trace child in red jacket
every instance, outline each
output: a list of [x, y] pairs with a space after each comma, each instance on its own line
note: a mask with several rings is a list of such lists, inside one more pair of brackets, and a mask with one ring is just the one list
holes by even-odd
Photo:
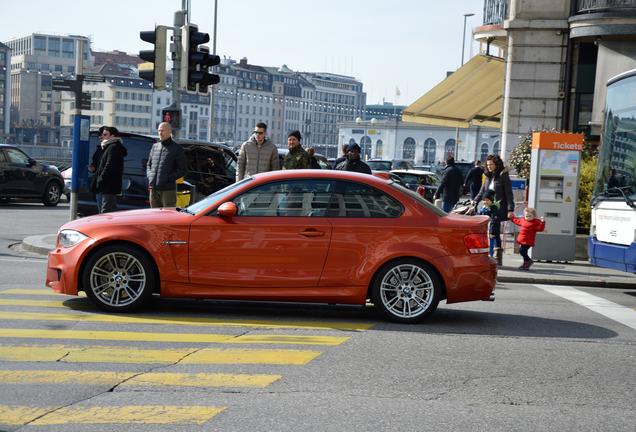
[[531, 207], [527, 207], [524, 211], [524, 219], [519, 219], [513, 216], [509, 219], [517, 225], [521, 227], [520, 233], [518, 237], [518, 242], [520, 245], [519, 252], [524, 259], [524, 263], [518, 268], [522, 270], [528, 270], [533, 263], [527, 253], [530, 248], [535, 245], [535, 241], [536, 233], [545, 229], [545, 223], [544, 216], [537, 220], [537, 214], [535, 209]]

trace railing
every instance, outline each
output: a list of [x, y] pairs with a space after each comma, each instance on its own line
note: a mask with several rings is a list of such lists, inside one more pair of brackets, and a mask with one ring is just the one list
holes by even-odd
[[508, 8], [509, 0], [484, 0], [484, 10], [483, 25], [494, 25], [501, 24], [504, 20], [508, 18]]
[[578, 13], [587, 12], [597, 12], [614, 9], [632, 9], [636, 8], [636, 0], [579, 0], [578, 5]]
[[17, 144], [15, 146], [23, 150], [28, 155], [39, 162], [56, 166], [62, 170], [70, 167], [72, 159], [72, 148], [30, 145], [21, 145]]

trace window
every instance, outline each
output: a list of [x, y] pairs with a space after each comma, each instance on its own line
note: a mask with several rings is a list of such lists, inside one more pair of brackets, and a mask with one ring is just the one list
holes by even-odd
[[381, 157], [383, 154], [383, 141], [381, 140], [377, 140], [376, 145], [376, 155], [377, 157]]
[[29, 164], [29, 159], [25, 154], [18, 150], [9, 148], [7, 151], [8, 156], [11, 162], [11, 163], [27, 165]]
[[446, 140], [445, 147], [445, 154], [444, 158], [445, 158], [450, 155], [450, 156], [454, 156], [455, 154], [455, 139], [451, 139]]
[[424, 147], [423, 162], [426, 164], [431, 164], [435, 162], [436, 145], [436, 141], [432, 138], [428, 138], [425, 140]]
[[337, 188], [331, 201], [326, 216], [330, 217], [365, 218], [369, 217], [380, 218], [391, 218], [398, 217], [402, 212], [402, 208], [399, 203], [389, 196], [378, 190], [363, 184], [348, 182], [339, 182]]
[[498, 141], [494, 143], [493, 148], [493, 154], [495, 154], [499, 155], [500, 153], [500, 148], [499, 141]]
[[331, 198], [335, 190], [336, 181], [307, 180], [300, 180], [266, 184], [253, 189], [233, 200], [238, 209], [237, 216], [274, 217], [324, 217], [326, 213]]
[[485, 164], [486, 158], [488, 155], [489, 147], [487, 143], [483, 143], [481, 147], [481, 149], [480, 158], [481, 162]]
[[60, 39], [50, 38], [48, 42], [48, 56], [55, 57], [59, 57], [60, 55]]
[[62, 57], [67, 58], [74, 58], [74, 40], [64, 39], [62, 43]]

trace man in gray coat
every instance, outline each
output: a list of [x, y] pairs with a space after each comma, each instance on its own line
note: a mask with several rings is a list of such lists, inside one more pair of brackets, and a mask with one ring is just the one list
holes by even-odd
[[147, 174], [150, 191], [150, 205], [152, 208], [161, 207], [176, 207], [176, 180], [182, 177], [187, 173], [187, 165], [184, 152], [181, 146], [171, 139], [172, 128], [169, 123], [160, 123], [158, 131], [160, 142], [153, 145], [150, 152], [147, 165]]
[[238, 158], [236, 177], [237, 182], [250, 175], [280, 169], [280, 164], [278, 154], [278, 149], [267, 136], [267, 124], [260, 122], [256, 124], [254, 135], [242, 145]]

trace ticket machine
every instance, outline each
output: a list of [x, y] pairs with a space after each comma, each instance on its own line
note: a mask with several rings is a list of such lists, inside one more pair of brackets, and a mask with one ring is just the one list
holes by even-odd
[[550, 133], [534, 133], [532, 142], [530, 183], [528, 195], [528, 206], [536, 208], [538, 217], [545, 217], [546, 231], [537, 233], [535, 246], [530, 249], [529, 255], [534, 260], [563, 261], [573, 261], [575, 257], [577, 217], [581, 154], [584, 136], [580, 134]]

